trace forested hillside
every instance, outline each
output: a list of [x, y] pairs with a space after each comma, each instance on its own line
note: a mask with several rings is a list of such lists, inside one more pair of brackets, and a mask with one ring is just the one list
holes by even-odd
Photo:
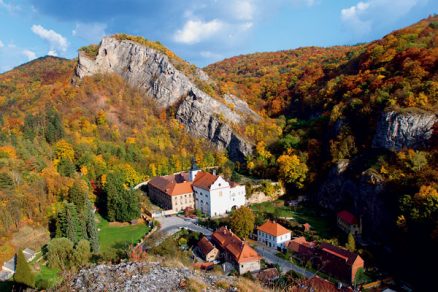
[[[363, 217], [365, 235], [391, 242], [392, 266], [424, 265], [422, 258], [437, 257], [436, 249], [438, 242], [438, 146], [437, 142], [438, 84], [438, 16], [433, 16], [406, 28], [394, 32], [372, 43], [346, 47], [317, 48], [313, 47], [270, 53], [259, 53], [234, 57], [211, 65], [204, 69], [209, 75], [217, 79], [220, 87], [242, 97], [258, 111], [275, 118], [282, 129], [282, 135], [276, 143], [258, 142], [255, 155], [248, 160], [248, 171], [256, 175], [282, 178], [288, 184], [290, 194], [306, 193], [317, 204], [334, 211], [344, 208], [351, 210]], [[427, 144], [409, 144], [422, 136], [409, 140], [417, 130], [431, 136]], [[397, 140], [401, 146], [391, 147], [379, 144], [376, 136]], [[422, 276], [411, 271], [401, 270], [410, 279], [424, 278], [427, 271], [421, 270]], [[426, 128], [415, 128], [429, 119], [433, 122]]]
[[120, 77], [113, 75], [86, 77], [78, 87], [71, 84], [75, 61], [49, 57], [45, 57], [19, 67], [0, 76], [0, 207], [0, 236], [2, 241], [25, 224], [45, 224], [54, 217], [62, 207], [61, 201], [69, 198], [69, 191], [77, 180], [85, 182], [92, 202], [104, 191], [109, 179], [116, 180], [127, 188], [132, 187], [151, 176], [166, 174], [188, 169], [193, 155], [201, 166], [224, 165], [228, 162], [225, 153], [219, 151], [202, 139], [192, 137], [184, 131], [182, 125], [164, 111], [158, 111], [151, 100], [126, 84]]
[[[254, 153], [246, 157], [245, 163], [233, 163], [206, 140], [190, 135], [176, 118], [175, 108], [161, 109], [138, 88], [133, 88], [118, 74], [94, 74], [72, 84], [76, 61], [50, 57], [38, 59], [0, 75], [0, 241], [6, 245], [0, 247], [0, 255], [11, 256], [10, 252], [3, 253], [12, 233], [27, 224], [47, 226], [49, 222], [54, 234], [62, 233], [62, 211], [83, 204], [75, 201], [76, 194], [86, 193], [109, 220], [128, 221], [139, 215], [138, 204], [130, 207], [128, 198], [138, 199], [132, 187], [151, 176], [166, 174], [187, 169], [193, 155], [201, 167], [218, 165], [227, 176], [232, 175], [233, 169], [254, 177], [281, 180], [288, 189], [287, 198], [303, 194], [333, 213], [342, 208], [349, 209], [364, 218], [364, 234], [383, 245], [389, 244], [395, 259], [393, 268], [404, 262], [422, 266], [424, 257], [435, 256], [438, 242], [438, 158], [436, 117], [438, 109], [438, 17], [434, 16], [368, 44], [322, 48], [313, 47], [270, 53], [260, 53], [230, 58], [205, 68], [211, 79], [207, 82], [192, 79], [200, 89], [221, 101], [232, 114], [235, 105], [229, 105], [222, 95], [233, 94], [247, 102], [261, 117], [258, 123], [248, 122], [231, 125], [232, 130], [255, 143]], [[379, 130], [384, 141], [394, 139], [400, 147], [387, 147], [374, 138]], [[154, 42], [155, 49], [180, 62], [168, 49]], [[180, 68], [183, 73], [198, 74], [197, 70], [183, 62]], [[97, 45], [82, 49], [92, 58], [97, 55]], [[135, 37], [116, 35], [120, 39], [127, 39], [147, 45]], [[112, 201], [124, 207], [115, 210]], [[57, 221], [58, 230], [53, 230], [53, 221]], [[422, 277], [407, 274], [414, 279]]]

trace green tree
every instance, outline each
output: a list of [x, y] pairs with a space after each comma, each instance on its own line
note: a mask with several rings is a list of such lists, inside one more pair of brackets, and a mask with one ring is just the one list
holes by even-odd
[[359, 268], [356, 273], [354, 280], [354, 285], [359, 285], [365, 283], [369, 280], [363, 268]]
[[235, 234], [242, 238], [247, 238], [249, 235], [253, 230], [255, 226], [255, 216], [251, 209], [245, 206], [243, 206], [231, 212], [230, 221], [230, 225], [232, 229]]
[[107, 182], [105, 187], [106, 193], [106, 205], [107, 217], [109, 221], [117, 221], [126, 222], [139, 217], [140, 215], [140, 202], [139, 198], [138, 193], [130, 189], [124, 184], [124, 180], [122, 176], [117, 171], [108, 175]]
[[356, 250], [356, 246], [355, 239], [352, 233], [349, 233], [348, 236], [346, 247], [346, 248], [352, 252], [354, 252]]
[[53, 268], [57, 268], [62, 270], [66, 270], [72, 266], [73, 246], [73, 242], [67, 238], [53, 238], [48, 244], [47, 259], [49, 267]]
[[87, 213], [86, 226], [88, 238], [89, 241], [91, 246], [91, 251], [96, 254], [99, 250], [99, 245], [98, 232], [97, 228], [94, 214], [90, 201], [88, 201], [87, 205]]
[[84, 210], [87, 205], [89, 189], [87, 183], [83, 180], [79, 178], [74, 181], [74, 185], [70, 188], [69, 193], [69, 201], [74, 204], [76, 205], [77, 210]]
[[70, 159], [66, 158], [62, 158], [59, 163], [57, 167], [58, 172], [63, 176], [70, 177], [72, 177], [76, 172], [76, 168], [74, 164]]
[[80, 222], [79, 219], [76, 206], [72, 203], [64, 202], [64, 206], [62, 210], [58, 213], [57, 222], [56, 237], [65, 237], [69, 239], [74, 243], [78, 242], [80, 238], [85, 235], [83, 232], [84, 228], [81, 225], [83, 224], [85, 227], [85, 222]]
[[47, 127], [45, 133], [45, 137], [47, 141], [51, 144], [59, 140], [64, 137], [64, 128], [60, 117], [58, 113], [54, 108], [50, 108], [47, 113]]
[[75, 266], [80, 267], [85, 265], [89, 262], [91, 255], [90, 246], [90, 242], [84, 239], [83, 239], [81, 240], [80, 240], [75, 248], [73, 255], [73, 261]]
[[34, 287], [35, 285], [35, 276], [25, 258], [22, 250], [20, 249], [17, 254], [17, 258], [16, 271], [14, 275], [14, 281], [17, 283], [24, 285], [28, 287]]

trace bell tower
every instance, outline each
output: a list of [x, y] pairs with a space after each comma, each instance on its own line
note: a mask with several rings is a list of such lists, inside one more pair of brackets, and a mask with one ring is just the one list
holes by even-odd
[[200, 170], [196, 163], [196, 162], [195, 158], [192, 158], [192, 162], [191, 167], [189, 173], [189, 181], [192, 182], [194, 181], [196, 175]]

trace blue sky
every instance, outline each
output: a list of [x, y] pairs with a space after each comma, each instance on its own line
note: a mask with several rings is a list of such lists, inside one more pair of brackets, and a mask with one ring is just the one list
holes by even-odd
[[351, 44], [377, 39], [394, 30], [409, 25], [438, 11], [438, 1], [434, 0], [240, 0], [75, 0], [68, 1], [53, 0], [0, 0], [0, 73], [35, 58], [49, 54], [69, 58], [75, 58], [79, 47], [93, 43], [98, 43], [102, 36], [120, 32], [144, 36], [149, 39], [160, 41], [185, 59], [201, 67], [227, 57], [246, 53], [290, 49], [305, 46], [325, 46]]

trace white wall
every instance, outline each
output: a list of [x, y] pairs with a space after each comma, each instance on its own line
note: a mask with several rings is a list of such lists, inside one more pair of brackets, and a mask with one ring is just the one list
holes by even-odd
[[[291, 238], [291, 233], [288, 233], [284, 235], [278, 236], [276, 237], [258, 230], [257, 231], [257, 240], [260, 242], [264, 243], [271, 247], [278, 247], [285, 248], [284, 243], [290, 240]], [[270, 245], [266, 244], [270, 243]]]
[[237, 186], [231, 189], [228, 182], [219, 176], [217, 180], [210, 186], [210, 191], [206, 190], [195, 186], [193, 187], [196, 200], [196, 208], [211, 217], [223, 215], [231, 211], [234, 206], [239, 207], [245, 204], [246, 201], [245, 196], [245, 186]]

